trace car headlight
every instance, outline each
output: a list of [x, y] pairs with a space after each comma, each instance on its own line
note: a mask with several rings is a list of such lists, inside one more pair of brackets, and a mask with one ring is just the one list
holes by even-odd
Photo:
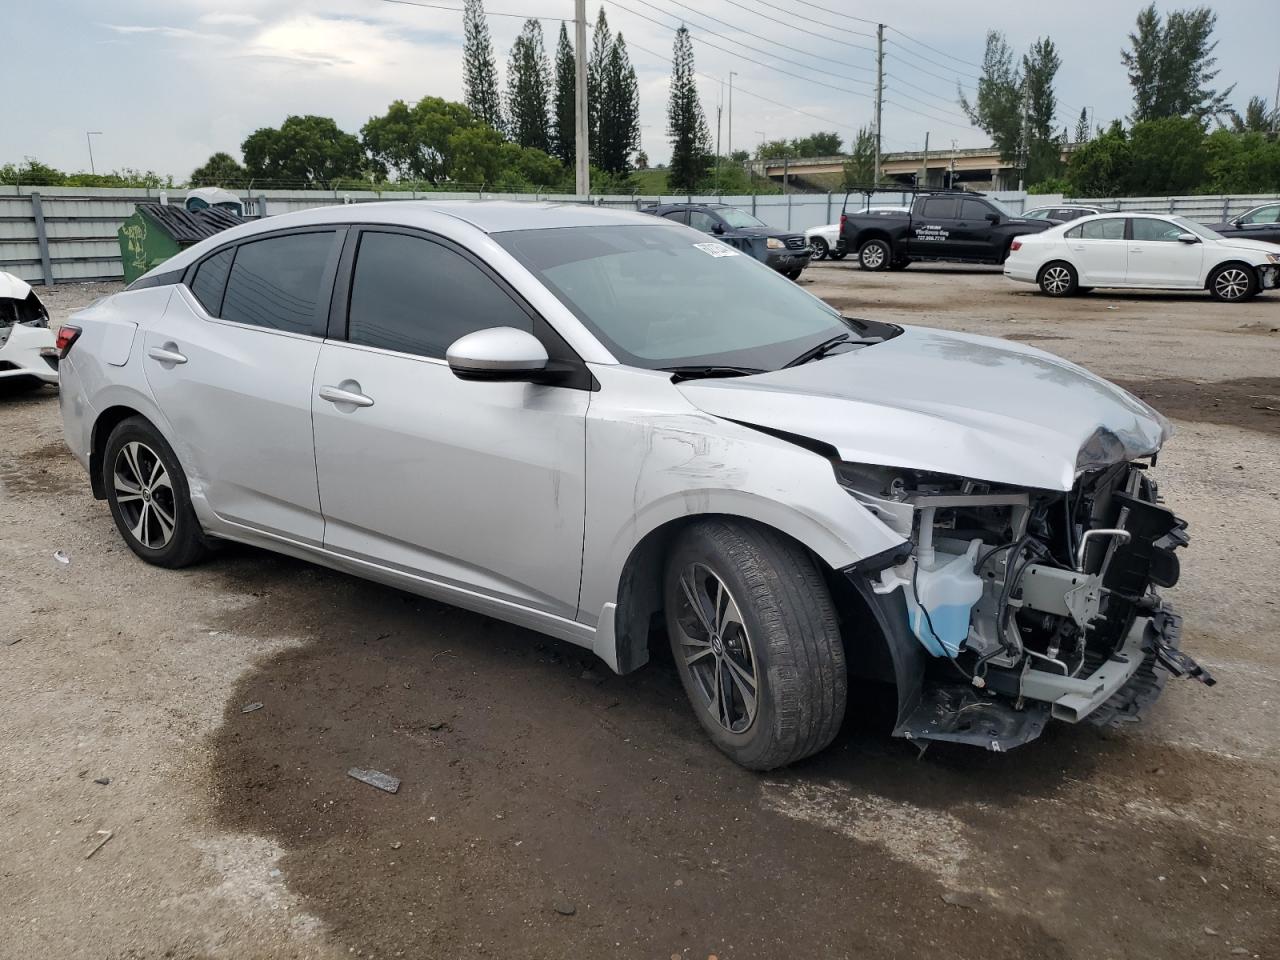
[[1273, 253], [1269, 253], [1265, 255], [1268, 262], [1275, 264], [1280, 262], [1280, 254]]
[[773, 237], [768, 237], [766, 243], [766, 247], [769, 249], [785, 249], [785, 244], [780, 239]]

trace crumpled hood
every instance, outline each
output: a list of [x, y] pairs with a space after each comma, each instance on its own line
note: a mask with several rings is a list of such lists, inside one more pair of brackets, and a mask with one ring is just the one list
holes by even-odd
[[806, 437], [835, 446], [843, 461], [926, 470], [987, 481], [1041, 489], [1070, 490], [1079, 471], [1155, 453], [1173, 431], [1162, 416], [1136, 397], [1074, 364], [1040, 350], [1009, 341], [910, 326], [894, 339], [792, 368], [742, 378], [697, 380], [678, 383], [678, 389], [698, 408], [719, 417]]
[[1273, 243], [1236, 236], [1227, 236], [1217, 245], [1258, 254], [1275, 254], [1280, 253], [1280, 244]]
[[21, 301], [26, 300], [33, 292], [31, 285], [14, 275], [0, 270], [0, 298], [9, 298]]

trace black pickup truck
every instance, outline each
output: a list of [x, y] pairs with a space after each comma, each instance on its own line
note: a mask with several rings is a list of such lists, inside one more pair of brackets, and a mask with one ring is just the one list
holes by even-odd
[[912, 261], [927, 260], [1001, 264], [1007, 258], [1013, 237], [1042, 231], [1056, 225], [1054, 221], [1021, 219], [996, 199], [966, 191], [942, 191], [917, 194], [909, 213], [841, 213], [841, 238], [847, 250], [856, 252], [860, 266], [868, 270], [903, 269]]

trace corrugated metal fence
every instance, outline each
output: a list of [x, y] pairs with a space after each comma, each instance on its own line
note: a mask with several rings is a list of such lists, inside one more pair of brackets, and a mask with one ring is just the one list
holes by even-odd
[[[116, 230], [140, 202], [157, 202], [166, 191], [171, 202], [182, 203], [184, 190], [0, 186], [0, 269], [37, 284], [119, 279], [123, 272]], [[314, 191], [256, 191], [242, 197], [248, 217], [268, 216], [319, 206], [397, 199], [450, 200], [484, 198], [590, 203], [636, 209], [658, 202], [723, 202], [748, 210], [774, 228], [800, 231], [836, 221], [846, 200], [843, 193], [742, 196], [597, 196], [389, 191], [384, 192]], [[1109, 209], [1178, 213], [1210, 223], [1224, 219], [1276, 196], [1186, 197], [1128, 198], [1084, 201]], [[1019, 192], [990, 193], [1018, 211], [1039, 205], [1060, 202], [1062, 198], [1029, 196]], [[887, 191], [873, 196], [872, 205], [909, 205], [911, 195]], [[849, 196], [850, 207], [866, 202], [860, 194]]]

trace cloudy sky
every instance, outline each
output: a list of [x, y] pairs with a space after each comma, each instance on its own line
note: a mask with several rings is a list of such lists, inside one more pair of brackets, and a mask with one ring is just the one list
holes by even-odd
[[[252, 129], [280, 123], [287, 114], [322, 113], [352, 133], [395, 98], [412, 100], [427, 94], [461, 100], [462, 14], [453, 10], [365, 0], [5, 0], [6, 49], [0, 65], [5, 121], [0, 126], [0, 164], [30, 156], [64, 169], [88, 169], [85, 131], [102, 131], [92, 146], [98, 171], [124, 167], [151, 169], [183, 179], [215, 150], [233, 152]], [[734, 70], [733, 144], [750, 147], [762, 137], [797, 136], [819, 129], [837, 130], [846, 140], [871, 118], [875, 22], [887, 23], [885, 150], [918, 149], [929, 130], [931, 149], [985, 145], [985, 135], [967, 125], [954, 101], [957, 81], [971, 91], [987, 28], [1003, 29], [1018, 52], [1046, 33], [1058, 44], [1063, 63], [1059, 76], [1060, 124], [1070, 125], [1084, 106], [1103, 124], [1128, 112], [1131, 94], [1118, 56], [1141, 3], [1122, 0], [1077, 0], [1065, 5], [1033, 0], [1010, 4], [960, 4], [952, 0], [684, 0], [604, 0], [610, 25], [624, 33], [639, 75], [643, 147], [654, 163], [666, 161], [665, 111], [673, 28], [683, 19], [693, 33], [700, 91], [714, 139], [722, 83]], [[1273, 30], [1260, 28], [1274, 0], [1207, 0], [1218, 13], [1219, 86], [1235, 83], [1240, 106], [1252, 94], [1273, 98], [1278, 65]], [[543, 16], [550, 51], [562, 16], [572, 16], [573, 0], [485, 0], [501, 71], [523, 16]], [[462, 0], [422, 0], [460, 9]], [[588, 0], [588, 17], [593, 19], [601, 0]], [[1162, 11], [1191, 4], [1160, 2]], [[728, 139], [727, 104], [721, 138]]]

